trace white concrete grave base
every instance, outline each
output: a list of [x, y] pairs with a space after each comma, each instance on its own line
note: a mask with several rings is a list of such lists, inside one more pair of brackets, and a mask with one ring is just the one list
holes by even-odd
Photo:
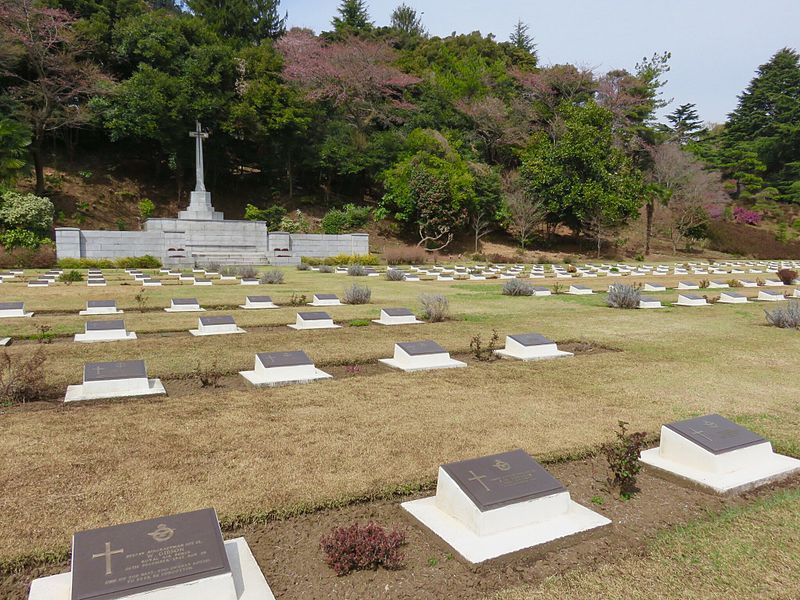
[[234, 324], [214, 325], [204, 325], [200, 322], [198, 329], [193, 329], [189, 330], [189, 333], [194, 336], [203, 336], [222, 335], [239, 334], [246, 333], [246, 331]]
[[695, 298], [679, 294], [678, 301], [673, 304], [676, 306], [685, 306], [689, 307], [704, 306], [711, 306], [704, 297]]
[[313, 302], [307, 303], [310, 306], [320, 307], [323, 306], [341, 306], [342, 304], [339, 299], [315, 299]]
[[380, 362], [386, 365], [403, 371], [410, 372], [440, 369], [461, 368], [467, 367], [466, 363], [451, 358], [449, 353], [445, 352], [430, 354], [410, 356], [397, 345], [395, 345], [394, 356], [388, 359], [379, 359]]
[[649, 298], [640, 298], [638, 309], [656, 309], [667, 308], [663, 306], [660, 300]]
[[610, 520], [572, 501], [567, 491], [482, 512], [440, 466], [436, 496], [404, 503], [400, 505], [441, 538], [469, 562], [478, 563], [497, 557], [610, 524]]
[[11, 340], [11, 338], [10, 337], [6, 337], [4, 338], [0, 338], [0, 347], [6, 346], [10, 344]]
[[280, 307], [272, 302], [251, 302], [250, 298], [246, 298], [246, 303], [238, 307], [247, 310], [266, 309], [276, 309]]
[[114, 307], [91, 307], [93, 308], [88, 308], [79, 312], [79, 316], [105, 315], [122, 314], [125, 312]]
[[176, 305], [164, 309], [164, 311], [169, 312], [205, 312], [206, 309], [196, 306], [190, 305], [186, 305], [182, 306], [180, 305]]
[[371, 321], [377, 324], [390, 326], [397, 325], [420, 324], [425, 322], [417, 319], [415, 315], [397, 315], [393, 316], [388, 314], [383, 310], [381, 310], [379, 319], [374, 319]]
[[123, 341], [129, 341], [136, 340], [137, 336], [135, 332], [128, 332], [125, 330], [108, 330], [104, 331], [91, 331], [80, 334], [80, 333], [74, 335], [74, 342], [79, 343], [93, 343], [100, 342]]
[[255, 370], [249, 371], [241, 371], [240, 373], [247, 381], [256, 386], [264, 386], [273, 387], [292, 384], [303, 384], [312, 382], [317, 380], [333, 378], [331, 375], [319, 369], [312, 365], [301, 365], [281, 367], [265, 368], [256, 357]]
[[505, 348], [501, 349], [495, 350], [495, 354], [504, 358], [515, 359], [525, 361], [533, 361], [554, 359], [574, 356], [574, 354], [569, 352], [558, 350], [556, 343], [548, 344], [543, 344], [532, 346], [524, 346], [509, 336], [507, 336]]
[[672, 474], [721, 494], [731, 494], [745, 491], [785, 477], [800, 471], [800, 460], [774, 453], [770, 441], [720, 454], [714, 454], [663, 425], [661, 430], [660, 447], [641, 452], [641, 461], [650, 466]]
[[0, 310], [0, 318], [22, 318], [20, 317], [28, 318], [32, 317], [34, 313], [32, 312], [26, 312], [22, 309], [12, 309], [10, 310]]
[[166, 395], [166, 391], [160, 379], [137, 378], [133, 379], [105, 380], [67, 386], [64, 402], [82, 401], [89, 400], [159, 395]]
[[[172, 586], [162, 589], [125, 596], [119, 600], [276, 600], [245, 539], [238, 538], [224, 542], [226, 552], [231, 568], [231, 573]], [[42, 578], [33, 581], [28, 600], [70, 600], [71, 592], [71, 572]]]

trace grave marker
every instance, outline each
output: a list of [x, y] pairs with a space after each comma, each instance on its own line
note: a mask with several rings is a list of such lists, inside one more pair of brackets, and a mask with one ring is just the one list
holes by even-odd
[[380, 359], [380, 362], [394, 368], [409, 372], [426, 370], [467, 367], [466, 363], [452, 359], [449, 353], [438, 344], [430, 339], [420, 341], [396, 343], [394, 347], [394, 357], [389, 359]]
[[507, 335], [504, 349], [495, 350], [495, 354], [502, 357], [527, 361], [543, 360], [573, 356], [572, 353], [559, 350], [556, 343], [540, 334], [536, 333], [522, 333]]
[[313, 362], [303, 351], [292, 351], [288, 352], [268, 352], [256, 354], [254, 371], [243, 371], [239, 373], [251, 383], [258, 386], [274, 386], [295, 383], [308, 383], [315, 380], [330, 378], [330, 375], [316, 368]]
[[148, 379], [145, 364], [143, 360], [122, 361], [95, 363], [88, 363], [84, 365], [83, 384], [68, 386], [64, 402], [134, 396], [141, 396], [167, 394], [159, 379]]

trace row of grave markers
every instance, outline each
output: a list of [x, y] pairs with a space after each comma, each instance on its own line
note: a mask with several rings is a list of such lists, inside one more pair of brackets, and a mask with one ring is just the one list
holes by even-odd
[[[274, 596], [244, 537], [224, 541], [215, 509], [206, 509], [78, 532], [73, 535], [71, 571], [34, 580], [28, 600], [133, 600], [145, 597], [155, 600], [274, 600]], [[474, 564], [611, 525], [611, 520], [573, 500], [567, 487], [522, 449], [443, 464], [438, 469], [435, 496], [400, 503], [403, 509], [468, 562]], [[658, 472], [666, 473], [719, 494], [737, 493], [800, 473], [800, 460], [775, 453], [769, 441], [715, 413], [662, 425], [660, 446], [643, 452], [641, 460]]]
[[[69, 402], [167, 394], [161, 380], [148, 378], [145, 360], [136, 360], [89, 363], [84, 365], [82, 384], [68, 386], [64, 401]], [[286, 352], [265, 352], [256, 354], [254, 369], [239, 372], [247, 381], [256, 386], [273, 386], [308, 383], [333, 377], [317, 368], [304, 351], [297, 350]], [[453, 359], [447, 351], [432, 340], [395, 343], [393, 356], [378, 361], [388, 366], [407, 372], [467, 367], [466, 363]], [[494, 351], [499, 357], [524, 361], [537, 361], [573, 356], [568, 352], [559, 350], [556, 343], [538, 333], [508, 334], [505, 347]], [[202, 321], [196, 335], [236, 333], [235, 324], [223, 317], [206, 317], [214, 321]], [[116, 336], [121, 339], [134, 334], [125, 331], [123, 322], [106, 321], [98, 323], [112, 323], [112, 327], [87, 330], [84, 335]], [[397, 309], [395, 318], [410, 319], [415, 316], [404, 309]]]

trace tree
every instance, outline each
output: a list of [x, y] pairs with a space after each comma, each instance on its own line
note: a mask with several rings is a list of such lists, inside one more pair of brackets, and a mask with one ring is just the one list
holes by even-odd
[[535, 54], [536, 50], [536, 45], [533, 37], [529, 33], [529, 25], [525, 23], [520, 18], [517, 22], [510, 36], [509, 40], [512, 45], [530, 54]]
[[649, 180], [657, 192], [662, 209], [657, 215], [657, 221], [672, 243], [673, 253], [677, 253], [678, 245], [683, 241], [701, 238], [709, 219], [709, 212], [722, 212], [722, 207], [731, 200], [722, 187], [719, 174], [705, 170], [702, 163], [682, 149], [678, 142], [667, 142], [652, 148], [652, 168], [648, 175]]
[[193, 13], [205, 20], [213, 30], [221, 36], [237, 43], [246, 43], [257, 44], [264, 39], [277, 39], [285, 33], [285, 25], [288, 14], [281, 16], [279, 10], [280, 0], [188, 0], [187, 4]]
[[364, 0], [342, 0], [338, 9], [339, 16], [335, 17], [332, 22], [336, 33], [355, 35], [371, 31], [373, 28], [373, 24], [370, 18], [367, 5]]
[[420, 36], [424, 36], [426, 32], [421, 17], [415, 9], [403, 3], [396, 7], [391, 16], [391, 28], [403, 35], [411, 37]]
[[109, 80], [96, 65], [84, 59], [87, 49], [86, 45], [74, 31], [75, 20], [62, 10], [41, 7], [32, 0], [3, 0], [0, 4], [0, 37], [4, 38], [0, 50], [0, 76], [10, 81], [9, 96], [15, 101], [19, 118], [30, 126], [32, 137], [30, 148], [36, 175], [36, 193], [42, 195], [45, 189], [44, 172], [44, 143], [47, 136], [66, 128], [75, 128], [86, 124], [90, 117], [88, 101], [101, 93]]
[[797, 181], [797, 165], [800, 160], [800, 55], [795, 50], [784, 48], [776, 53], [769, 62], [759, 67], [757, 74], [739, 97], [738, 105], [730, 115], [723, 134], [723, 145], [736, 154], [755, 153], [755, 158], [766, 167], [764, 172], [767, 182], [773, 184], [789, 199], [790, 187]]
[[529, 197], [541, 199], [546, 206], [549, 223], [565, 223], [577, 233], [590, 232], [595, 240], [599, 252], [602, 238], [606, 230], [623, 224], [636, 214], [641, 203], [642, 187], [641, 175], [628, 158], [615, 144], [612, 129], [612, 113], [591, 101], [582, 106], [564, 106], [560, 110], [564, 117], [563, 134], [555, 142], [542, 133], [536, 136], [522, 158], [521, 174], [526, 193]]
[[533, 238], [537, 230], [545, 220], [547, 212], [544, 202], [538, 198], [527, 195], [522, 185], [518, 173], [512, 171], [505, 175], [503, 181], [503, 194], [508, 212], [508, 230], [523, 249]]
[[30, 130], [24, 123], [8, 118], [0, 118], [0, 184], [7, 181], [13, 181], [25, 167], [28, 163], [27, 158], [31, 141]]
[[475, 191], [474, 203], [468, 210], [468, 221], [474, 237], [474, 252], [478, 252], [480, 243], [483, 238], [493, 232], [498, 225], [505, 220], [507, 213], [502, 201], [501, 186], [501, 180], [497, 171], [485, 163], [470, 163], [469, 168], [473, 175]]
[[474, 177], [467, 164], [444, 136], [436, 131], [415, 130], [408, 137], [406, 156], [383, 174], [385, 191], [378, 216], [392, 215], [395, 219], [416, 229], [420, 239], [418, 245], [430, 251], [440, 250], [448, 246], [457, 232], [467, 221], [470, 208], [476, 205], [476, 194]]
[[698, 140], [700, 134], [703, 130], [703, 124], [696, 109], [696, 104], [688, 103], [680, 106], [666, 117], [671, 124], [671, 130], [674, 137], [682, 146]]

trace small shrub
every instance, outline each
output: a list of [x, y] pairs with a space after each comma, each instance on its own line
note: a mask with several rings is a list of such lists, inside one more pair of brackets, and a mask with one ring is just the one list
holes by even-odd
[[737, 279], [731, 279], [727, 281], [727, 283], [730, 288], [737, 288], [741, 287], [741, 282]]
[[769, 325], [781, 328], [800, 328], [800, 301], [791, 301], [785, 306], [769, 311], [765, 311], [766, 319]]
[[386, 248], [384, 251], [384, 258], [389, 265], [420, 265], [426, 263], [431, 257], [429, 252], [422, 248], [417, 246], [408, 248]]
[[146, 198], [139, 201], [138, 206], [140, 216], [142, 220], [146, 220], [153, 216], [156, 207], [152, 200]]
[[348, 527], [337, 528], [321, 538], [320, 546], [325, 556], [325, 562], [339, 577], [356, 570], [376, 569], [381, 566], [387, 569], [401, 568], [404, 558], [399, 548], [405, 543], [405, 533], [396, 529], [389, 531], [373, 522], [365, 525], [354, 524]]
[[[566, 271], [571, 274], [575, 274], [577, 273], [577, 269], [574, 265], [568, 264], [566, 268]], [[613, 272], [616, 270], [618, 273], [618, 268], [614, 267], [610, 270]]]
[[37, 234], [43, 235], [50, 231], [53, 224], [54, 206], [48, 198], [37, 196], [31, 193], [24, 193], [12, 191], [5, 191], [0, 198], [0, 221], [8, 230], [29, 230]]
[[261, 209], [252, 204], [247, 204], [245, 208], [244, 219], [254, 221], [265, 221], [268, 229], [272, 231], [279, 229], [282, 220], [286, 216], [287, 212], [285, 208], [275, 205], [265, 209]]
[[120, 269], [131, 268], [153, 269], [162, 267], [162, 264], [160, 260], [150, 255], [146, 255], [139, 257], [128, 257], [117, 259], [115, 262], [115, 266]]
[[419, 300], [422, 306], [423, 313], [423, 317], [430, 322], [441, 322], [448, 318], [449, 314], [449, 304], [448, 300], [445, 296], [438, 294], [423, 294], [419, 296]]
[[46, 390], [44, 382], [45, 378], [43, 366], [46, 360], [46, 356], [42, 348], [38, 348], [35, 352], [27, 356], [17, 355], [13, 358], [5, 350], [0, 357], [0, 404], [5, 406], [24, 403], [40, 399], [44, 397]]
[[324, 234], [339, 234], [347, 230], [347, 216], [344, 211], [337, 209], [331, 209], [323, 216], [320, 222], [320, 226]]
[[149, 301], [149, 297], [146, 293], [143, 287], [134, 297], [139, 312], [143, 312], [146, 308]]
[[312, 257], [302, 256], [300, 261], [309, 265], [310, 266], [319, 266], [323, 264], [323, 259], [321, 259], [316, 257]]
[[634, 493], [637, 476], [641, 470], [640, 454], [646, 434], [644, 432], [628, 433], [627, 428], [628, 423], [620, 420], [618, 424], [619, 428], [616, 433], [616, 441], [602, 444], [601, 451], [607, 459], [610, 472], [608, 483], [611, 487], [618, 490], [621, 497], [628, 498]]
[[56, 263], [56, 256], [54, 244], [45, 244], [36, 249], [22, 248], [18, 248], [8, 251], [0, 247], [0, 268], [30, 268], [34, 269], [45, 268], [49, 268]]
[[765, 286], [765, 280], [759, 277], [760, 278], [756, 278], [756, 284], [758, 287], [762, 287]]
[[375, 266], [380, 264], [379, 258], [376, 256], [368, 254], [362, 255], [356, 255], [340, 254], [323, 259], [325, 264], [334, 266], [358, 264], [366, 266]]
[[389, 281], [403, 281], [407, 278], [404, 272], [397, 269], [389, 269], [386, 273], [386, 279]]
[[710, 284], [710, 282], [708, 279], [704, 279], [699, 282], [699, 285], [700, 289], [705, 289], [709, 288]]
[[308, 271], [312, 268], [307, 263], [301, 262], [301, 263], [296, 266], [298, 267], [296, 267], [298, 271]]
[[71, 283], [83, 281], [83, 275], [79, 271], [75, 270], [70, 270], [65, 272], [58, 276], [58, 281], [66, 284], [67, 285], [71, 285]]
[[551, 288], [553, 295], [557, 295], [565, 293], [565, 286], [559, 283], [554, 283]]
[[520, 279], [508, 279], [502, 287], [502, 294], [510, 296], [532, 296], [534, 292], [533, 286], [527, 282]]
[[36, 326], [38, 333], [33, 336], [36, 341], [41, 344], [51, 344], [55, 336], [51, 330], [51, 326], [45, 324], [41, 324]]
[[785, 269], [780, 269], [777, 273], [778, 278], [786, 285], [791, 285], [797, 279], [798, 275], [797, 271], [790, 269], [783, 268]]
[[344, 300], [346, 304], [366, 304], [370, 302], [371, 298], [371, 290], [369, 287], [357, 284], [354, 284], [345, 290], [344, 295]]
[[498, 264], [504, 264], [515, 263], [516, 261], [515, 257], [511, 256], [503, 255], [496, 253], [488, 254], [487, 258], [491, 263]]
[[640, 290], [634, 286], [622, 284], [613, 284], [609, 290], [607, 300], [608, 306], [613, 308], [628, 309], [633, 309], [638, 308], [641, 297]]
[[236, 272], [240, 278], [250, 279], [258, 277], [258, 272], [256, 268], [252, 266], [239, 266]]
[[261, 276], [260, 281], [263, 284], [282, 284], [284, 281], [284, 275], [282, 271], [275, 269], [264, 272]]
[[305, 294], [299, 295], [293, 292], [289, 299], [289, 304], [292, 306], [301, 306], [307, 304], [307, 298]]
[[357, 319], [349, 321], [349, 325], [352, 327], [362, 327], [369, 326], [370, 324], [370, 320], [366, 319]]
[[732, 209], [732, 218], [736, 223], [750, 225], [758, 225], [764, 216], [759, 212], [746, 209], [746, 208], [737, 206]]
[[335, 268], [329, 265], [320, 265], [319, 268], [319, 272], [322, 273], [333, 273], [335, 272]]
[[320, 226], [323, 232], [327, 234], [337, 234], [362, 228], [368, 224], [371, 218], [371, 209], [368, 207], [358, 207], [353, 204], [347, 204], [341, 209], [331, 209], [321, 218]]
[[353, 264], [348, 267], [347, 272], [348, 276], [366, 276], [367, 274], [365, 267], [359, 264]]
[[113, 260], [107, 259], [93, 259], [81, 258], [79, 259], [73, 258], [58, 259], [57, 266], [63, 269], [87, 269], [91, 268], [106, 269], [112, 269], [116, 266]]
[[215, 388], [219, 387], [219, 382], [222, 376], [222, 372], [219, 369], [216, 359], [213, 363], [205, 367], [202, 367], [199, 362], [195, 370], [195, 374], [198, 378], [202, 388]]
[[49, 238], [46, 238], [32, 231], [20, 228], [13, 228], [0, 233], [0, 245], [9, 251], [18, 248], [22, 248], [34, 250], [39, 248], [41, 245], [49, 242]]
[[477, 360], [485, 362], [493, 361], [499, 358], [494, 351], [496, 349], [499, 342], [499, 335], [496, 329], [493, 329], [491, 338], [488, 345], [484, 347], [481, 335], [477, 334], [473, 336], [470, 342], [470, 349]]

